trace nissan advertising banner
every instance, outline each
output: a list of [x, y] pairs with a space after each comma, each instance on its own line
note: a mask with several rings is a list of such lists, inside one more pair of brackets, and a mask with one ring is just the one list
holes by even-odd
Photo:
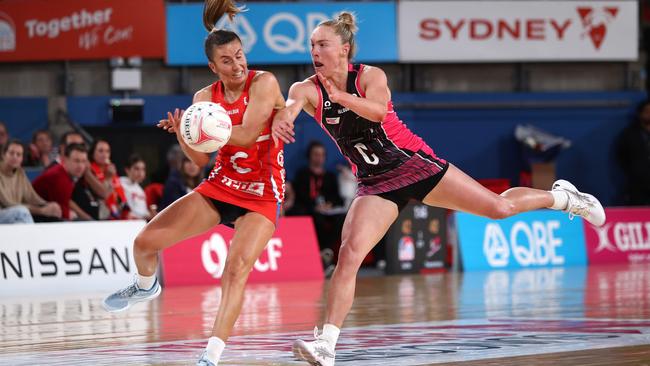
[[[316, 280], [324, 278], [317, 240], [311, 217], [282, 217], [279, 222], [277, 229], [255, 264], [249, 278], [249, 282], [253, 283], [257, 282], [296, 281]], [[164, 250], [162, 254], [163, 276], [165, 286], [195, 285], [218, 284], [223, 272], [229, 248], [234, 232], [231, 228], [219, 225], [207, 232], [180, 242], [173, 246]]]
[[636, 1], [624, 0], [618, 1], [399, 1], [398, 21], [400, 62], [410, 62], [563, 61], [637, 60], [638, 55], [638, 6]]
[[0, 61], [34, 61], [103, 59], [114, 57], [123, 57], [138, 56], [148, 58], [164, 58], [164, 47], [165, 17], [163, 0], [95, 0], [91, 1], [79, 0], [2, 0], [0, 4]]
[[650, 208], [606, 208], [607, 222], [601, 227], [595, 227], [591, 225], [585, 225], [585, 236], [589, 261], [590, 264], [611, 263], [650, 263]]
[[108, 294], [132, 282], [136, 269], [132, 251], [133, 241], [137, 234], [145, 225], [145, 221], [109, 221], [105, 222], [86, 222], [0, 225], [0, 264], [2, 272], [0, 279], [0, 297], [41, 296], [51, 294], [102, 292]]
[[[396, 3], [391, 1], [374, 1], [372, 2], [325, 2], [321, 3], [261, 2], [246, 2], [247, 11], [236, 15], [234, 22], [229, 22], [227, 15], [217, 22], [217, 27], [235, 31], [242, 40], [247, 59], [250, 64], [301, 64], [311, 63], [310, 48], [310, 39], [313, 29], [321, 22], [334, 17], [343, 10], [355, 12], [359, 28], [356, 38], [358, 50], [355, 60], [362, 62], [397, 62]], [[171, 65], [207, 65], [207, 59], [204, 52], [204, 41], [207, 34], [202, 21], [203, 4], [168, 4], [167, 9], [167, 62]]]

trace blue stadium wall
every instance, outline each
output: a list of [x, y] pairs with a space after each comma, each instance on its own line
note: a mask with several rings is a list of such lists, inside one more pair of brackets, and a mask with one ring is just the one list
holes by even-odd
[[[451, 94], [403, 93], [393, 95], [398, 114], [411, 130], [425, 139], [438, 155], [450, 161], [475, 178], [508, 178], [514, 186], [518, 183], [519, 172], [526, 167], [520, 147], [514, 138], [514, 129], [519, 124], [530, 124], [552, 133], [569, 139], [574, 144], [557, 157], [557, 176], [573, 181], [581, 189], [594, 193], [607, 205], [619, 205], [624, 182], [615, 154], [615, 144], [622, 130], [632, 121], [638, 103], [646, 97], [644, 92], [618, 92], [612, 93], [590, 92], [586, 93], [519, 93]], [[44, 127], [47, 114], [47, 103], [45, 98], [0, 98], [0, 114], [9, 127], [11, 134], [26, 141], [34, 129]], [[285, 146], [287, 176], [292, 178], [299, 167], [305, 164], [305, 149], [311, 140], [321, 140], [328, 148], [328, 167], [332, 169], [345, 162], [335, 146], [313, 119], [303, 113], [296, 122], [297, 143]], [[110, 124], [108, 105], [111, 96], [96, 97], [68, 97], [68, 113], [74, 122], [89, 126], [105, 126]], [[177, 107], [182, 108], [190, 104], [191, 95], [171, 96], [139, 96], [145, 100], [143, 128], [151, 128], [167, 111]]]

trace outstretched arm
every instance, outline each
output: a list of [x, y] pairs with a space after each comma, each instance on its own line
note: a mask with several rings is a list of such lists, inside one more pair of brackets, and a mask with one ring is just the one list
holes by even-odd
[[286, 143], [290, 143], [295, 142], [294, 122], [301, 110], [303, 110], [308, 104], [308, 88], [314, 88], [310, 85], [311, 81], [295, 82], [290, 88], [285, 108], [279, 111], [274, 118], [272, 128], [272, 137], [277, 147], [279, 139]]
[[231, 137], [227, 144], [243, 147], [249, 147], [254, 144], [266, 125], [266, 123], [276, 108], [280, 108], [284, 106], [284, 101], [277, 81], [273, 74], [265, 72], [255, 76], [250, 88], [250, 98], [244, 114], [242, 124], [233, 127]]
[[353, 95], [337, 88], [330, 80], [325, 78], [322, 74], [318, 73], [318, 78], [325, 88], [329, 96], [330, 100], [352, 110], [356, 114], [368, 120], [375, 122], [382, 122], [386, 115], [388, 110], [388, 103], [390, 99], [390, 94], [385, 73], [380, 68], [368, 66], [363, 71], [360, 78], [361, 87], [365, 92], [365, 98]]

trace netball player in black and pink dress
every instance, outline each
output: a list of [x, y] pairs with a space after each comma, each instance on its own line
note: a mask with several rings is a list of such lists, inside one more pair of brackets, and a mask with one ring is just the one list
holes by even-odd
[[505, 218], [522, 212], [544, 208], [563, 210], [572, 215], [578, 215], [595, 225], [602, 225], [605, 220], [604, 209], [595, 197], [580, 192], [569, 182], [562, 180], [556, 181], [550, 191], [520, 187], [512, 188], [498, 195], [485, 188], [453, 165], [441, 158], [419, 137], [412, 133], [398, 117], [393, 107], [385, 73], [378, 67], [350, 63], [356, 47], [354, 35], [356, 27], [353, 15], [344, 11], [333, 19], [321, 23], [311, 34], [311, 55], [316, 74], [290, 87], [286, 108], [276, 113], [272, 129], [274, 139], [289, 143], [294, 141], [293, 122], [302, 109], [310, 114], [335, 143], [349, 162], [357, 177], [359, 189], [345, 220], [338, 263], [332, 277], [327, 297], [327, 309], [322, 333], [315, 332], [316, 340], [311, 342], [299, 340], [294, 343], [293, 350], [296, 356], [314, 365], [329, 366], [334, 364], [336, 344], [341, 327], [353, 303], [357, 273], [364, 258], [384, 235], [409, 200], [413, 199], [428, 205], [466, 212], [495, 219]]

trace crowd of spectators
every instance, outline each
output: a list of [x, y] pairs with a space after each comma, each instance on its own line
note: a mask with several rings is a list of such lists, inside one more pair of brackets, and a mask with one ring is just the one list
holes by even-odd
[[[161, 209], [196, 186], [204, 176], [197, 166], [175, 152], [181, 150], [175, 145], [168, 154], [170, 165], [163, 183], [150, 183], [145, 187], [141, 186], [147, 179], [146, 163], [142, 157], [133, 154], [124, 163], [124, 175], [120, 177], [116, 166], [111, 160], [111, 147], [109, 141], [97, 137], [90, 145], [81, 134], [75, 131], [68, 131], [61, 136], [58, 147], [54, 147], [52, 135], [46, 130], [35, 131], [28, 145], [16, 139], [11, 139], [6, 125], [0, 121], [0, 224], [19, 223], [135, 219], [150, 220]], [[27, 171], [34, 176], [29, 177]]]

